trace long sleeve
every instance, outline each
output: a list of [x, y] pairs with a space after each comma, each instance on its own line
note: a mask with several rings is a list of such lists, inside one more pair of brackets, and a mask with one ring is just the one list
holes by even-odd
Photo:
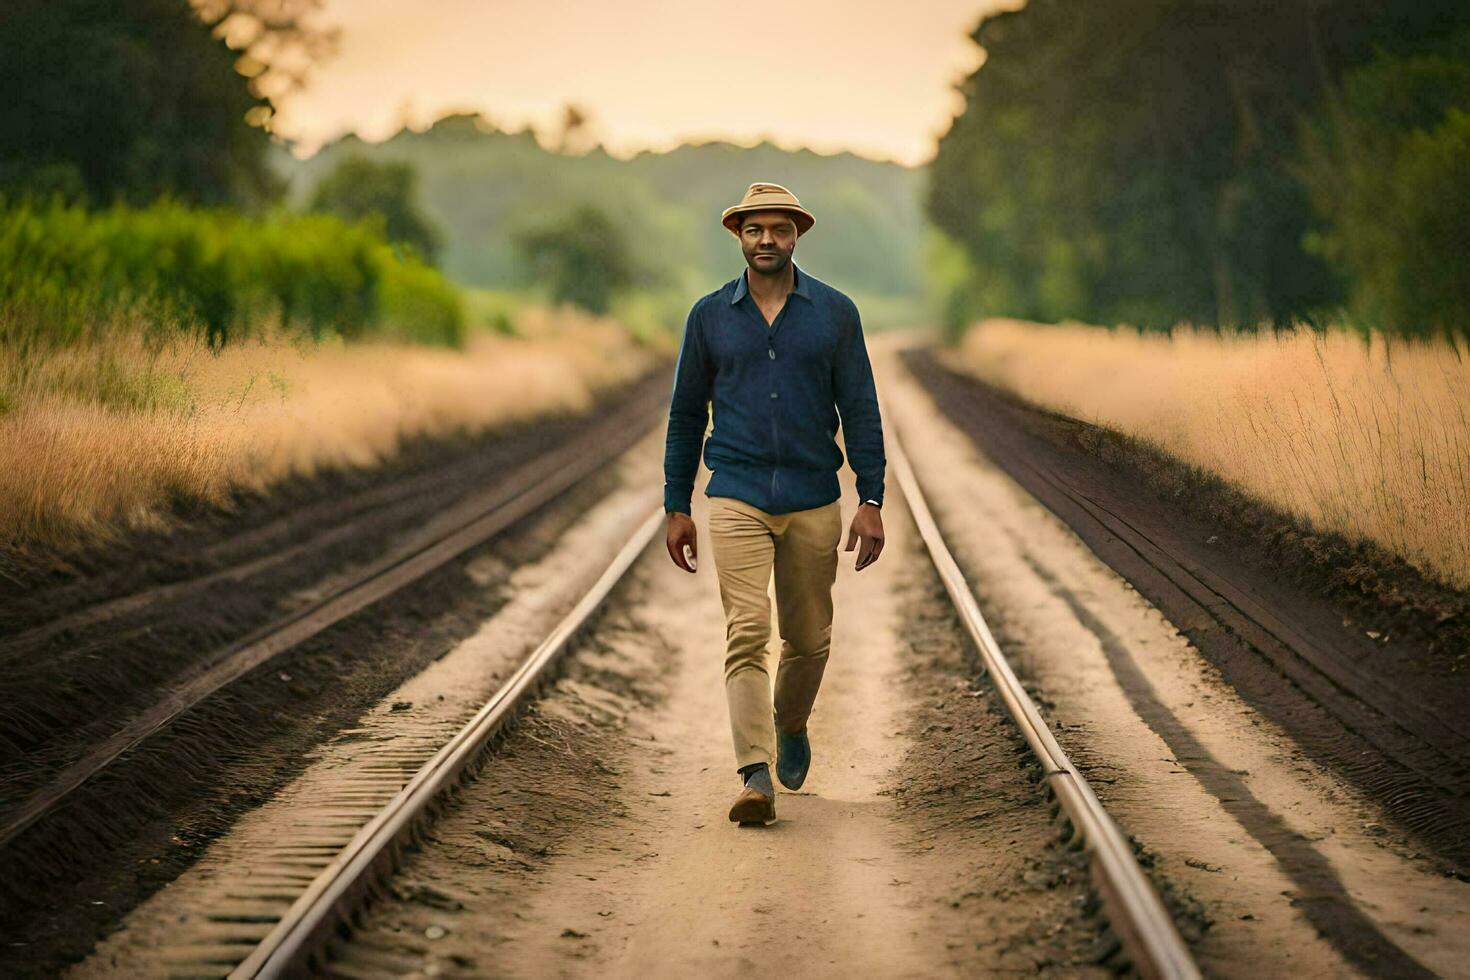
[[833, 367], [833, 384], [834, 400], [839, 411], [848, 460], [856, 476], [856, 487], [860, 501], [873, 500], [883, 503], [886, 462], [881, 420], [874, 379], [857, 308], [849, 302], [850, 316], [842, 326]]
[[709, 415], [709, 403], [713, 378], [703, 341], [697, 304], [689, 313], [677, 361], [668, 421], [664, 462], [664, 506], [666, 511], [691, 514], [691, 500]]

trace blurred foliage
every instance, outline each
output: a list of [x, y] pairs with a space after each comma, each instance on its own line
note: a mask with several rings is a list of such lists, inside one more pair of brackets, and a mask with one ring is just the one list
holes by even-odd
[[311, 211], [335, 214], [350, 221], [381, 220], [388, 241], [409, 246], [423, 259], [432, 264], [436, 259], [441, 243], [441, 234], [420, 208], [417, 173], [410, 165], [400, 162], [376, 163], [363, 155], [344, 157], [314, 188], [309, 206]]
[[[964, 252], [969, 271], [939, 287], [952, 321], [998, 313], [1048, 321], [1076, 319], [1167, 328], [1179, 322], [1244, 326], [1336, 316], [1347, 301], [1363, 319], [1412, 334], [1470, 326], [1463, 257], [1466, 156], [1463, 89], [1451, 78], [1464, 53], [1443, 39], [1470, 24], [1470, 6], [1452, 0], [1391, 4], [1367, 0], [1318, 0], [1285, 3], [1208, 0], [1031, 0], [1023, 9], [983, 18], [972, 35], [987, 57], [961, 87], [968, 104], [939, 144], [925, 206], [932, 220]], [[1382, 111], [1420, 83], [1435, 94], [1409, 99], [1416, 108], [1405, 116]], [[1405, 295], [1434, 279], [1433, 297]]]
[[373, 225], [347, 223], [336, 216], [275, 214], [254, 220], [224, 208], [198, 209], [165, 200], [140, 209], [121, 204], [96, 213], [78, 205], [24, 201], [0, 210], [0, 344], [25, 349], [67, 344], [126, 323], [154, 330], [199, 330], [216, 347], [273, 321], [317, 336], [334, 333], [350, 339], [371, 335], [455, 345], [462, 337], [464, 314], [457, 290], [436, 271], [411, 257], [401, 258]]
[[482, 330], [506, 336], [516, 336], [515, 314], [528, 300], [527, 296], [507, 290], [494, 290], [481, 287], [467, 287], [462, 290], [465, 308], [467, 329]]
[[[8, 197], [61, 195], [69, 200], [105, 204], [118, 200], [143, 204], [165, 194], [192, 203], [257, 205], [279, 195], [282, 181], [268, 168], [266, 124], [272, 105], [241, 72], [258, 72], [267, 66], [253, 59], [245, 64], [186, 0], [7, 0], [0, 8], [0, 135], [0, 192]], [[227, 17], [235, 34], [249, 31], [250, 15], [237, 7], [256, 6], [263, 8], [252, 35], [257, 46], [281, 47], [282, 36], [312, 36], [296, 21], [300, 10], [316, 4], [302, 0], [259, 0], [254, 4], [216, 4], [210, 14], [222, 31]]]
[[935, 228], [931, 228], [925, 242], [924, 251], [926, 275], [925, 306], [937, 316], [942, 332], [947, 340], [955, 341], [969, 324], [972, 309], [984, 308], [982, 302], [974, 295], [982, 282], [976, 274], [965, 249], [952, 238]]
[[514, 241], [520, 229], [558, 222], [569, 210], [585, 203], [613, 217], [635, 255], [655, 257], [667, 277], [660, 289], [679, 296], [686, 312], [692, 297], [711, 290], [738, 275], [745, 267], [737, 241], [717, 220], [754, 180], [773, 180], [788, 186], [816, 214], [818, 223], [798, 244], [797, 259], [803, 268], [845, 290], [860, 289], [883, 295], [918, 296], [921, 286], [918, 253], [925, 225], [920, 209], [922, 171], [847, 154], [821, 155], [808, 150], [787, 151], [766, 143], [748, 149], [726, 143], [709, 143], [619, 160], [598, 147], [574, 156], [545, 150], [530, 131], [508, 134], [479, 115], [448, 115], [423, 132], [404, 131], [381, 144], [367, 144], [350, 135], [304, 161], [280, 151], [275, 157], [280, 173], [292, 179], [291, 199], [308, 202], [316, 185], [345, 157], [365, 155], [374, 160], [410, 162], [421, 176], [426, 212], [446, 233], [441, 266], [459, 282], [494, 288], [524, 289], [536, 286], [537, 271]]
[[663, 351], [670, 356], [677, 354], [678, 326], [687, 316], [691, 300], [687, 294], [665, 288], [656, 290], [646, 289], [635, 289], [615, 295], [609, 313], [639, 345]]
[[513, 233], [513, 241], [524, 262], [538, 281], [544, 283], [553, 302], [568, 302], [599, 315], [609, 312], [614, 294], [626, 291], [640, 280], [639, 271], [621, 227], [602, 209], [587, 203], [570, 208], [565, 213], [516, 229]]
[[237, 72], [248, 79], [251, 92], [266, 103], [263, 109], [266, 123], [276, 101], [303, 87], [312, 66], [335, 52], [341, 29], [322, 25], [314, 18], [324, 5], [324, 0], [187, 0], [198, 17], [211, 27], [214, 34], [241, 54], [235, 63]]
[[1299, 171], [1326, 226], [1307, 238], [1307, 250], [1326, 258], [1347, 279], [1351, 312], [1366, 322], [1399, 324], [1410, 333], [1470, 333], [1470, 164], [1470, 31], [1463, 31], [1432, 50], [1410, 56], [1378, 55], [1370, 63], [1347, 73], [1339, 96], [1311, 124], [1304, 138]]

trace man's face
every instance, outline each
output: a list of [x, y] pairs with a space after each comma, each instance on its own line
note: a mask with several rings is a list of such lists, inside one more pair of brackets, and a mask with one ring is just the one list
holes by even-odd
[[782, 273], [791, 260], [798, 236], [796, 226], [789, 213], [777, 210], [751, 212], [743, 216], [740, 235], [742, 251], [750, 268], [756, 272], [769, 275]]

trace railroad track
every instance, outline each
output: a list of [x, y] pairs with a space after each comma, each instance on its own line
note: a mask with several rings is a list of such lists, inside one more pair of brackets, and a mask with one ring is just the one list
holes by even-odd
[[[254, 892], [240, 891], [235, 907], [209, 916], [227, 933], [214, 945], [201, 948], [201, 959], [233, 978], [293, 976], [323, 968], [330, 956], [331, 940], [351, 930], [351, 923], [396, 864], [403, 849], [421, 836], [439, 801], [488, 755], [489, 747], [568, 654], [638, 556], [654, 542], [665, 521], [661, 505], [649, 514], [586, 594], [469, 721], [432, 749], [421, 740], [395, 754], [390, 748], [374, 750], [388, 758], [362, 778], [368, 780], [319, 811], [320, 838], [285, 842], [260, 860], [268, 869]], [[1006, 708], [1041, 767], [1045, 784], [1071, 844], [1086, 849], [1104, 914], [1133, 968], [1145, 977], [1194, 978], [1200, 974], [1172, 921], [1135, 859], [1133, 850], [1056, 740], [1000, 650], [927, 505], [895, 432], [890, 431], [890, 461], [931, 559]]]
[[[494, 439], [407, 447], [402, 459], [375, 472], [319, 476], [304, 485], [287, 485], [273, 500], [251, 503], [224, 529], [208, 518], [164, 535], [117, 545], [85, 561], [75, 580], [0, 594], [0, 805], [0, 828], [8, 827], [13, 811], [47, 789], [60, 772], [77, 766], [102, 743], [201, 672], [222, 649], [338, 590], [341, 578], [411, 541], [429, 540], [451, 528], [467, 501], [485, 501], [488, 492], [533, 470], [560, 445], [581, 441], [586, 454], [597, 455], [610, 430], [597, 439], [582, 439], [608, 413], [638, 401], [647, 407], [643, 424], [651, 425], [668, 394], [663, 366], [601, 398], [596, 415], [559, 415], [509, 427]], [[91, 821], [93, 836], [115, 840], [110, 821]], [[157, 793], [127, 793], [128, 799], [168, 805]], [[185, 770], [206, 779], [206, 771], [189, 763]], [[0, 906], [10, 890], [0, 881]]]
[[1201, 976], [1172, 920], [1134, 856], [1133, 848], [1112, 820], [1086, 780], [1063, 751], [997, 643], [962, 572], [943, 539], [897, 436], [891, 440], [890, 455], [894, 471], [937, 571], [1008, 712], [1042, 767], [1044, 783], [1071, 825], [1072, 841], [1088, 849], [1094, 881], [1108, 920], [1138, 972], [1145, 977], [1186, 978]]
[[[1311, 607], [1282, 602], [1239, 573], [1242, 561], [1236, 559], [1234, 575], [1187, 545], [1204, 539], [1197, 526], [1186, 535], [1139, 518], [1141, 511], [1120, 507], [1118, 491], [1084, 459], [1074, 468], [1036, 450], [1059, 437], [1027, 428], [1026, 417], [1046, 419], [1068, 433], [1098, 431], [1090, 423], [1033, 406], [1020, 407], [1012, 398], [940, 365], [930, 354], [914, 350], [901, 355], [908, 370], [933, 395], [936, 405], [1023, 489], [1053, 513], [1174, 623], [1194, 623], [1189, 636], [1233, 687], [1316, 756], [1384, 805], [1387, 811], [1461, 869], [1470, 861], [1470, 816], [1463, 802], [1470, 797], [1469, 730], [1449, 712], [1444, 698], [1422, 698], [1385, 681], [1386, 671], [1413, 671], [1413, 659], [1381, 662], [1394, 648], [1378, 648], [1357, 629], [1337, 633], [1337, 622], [1351, 610], [1291, 614]], [[1299, 588], [1285, 572], [1278, 583], [1287, 594]], [[1309, 720], [1320, 714], [1326, 724]]]
[[[487, 458], [470, 456], [449, 466], [437, 466], [404, 477], [313, 502], [196, 548], [184, 543], [199, 571], [141, 589], [136, 587], [136, 573], [129, 569], [106, 571], [78, 582], [50, 587], [15, 600], [4, 614], [24, 620], [0, 636], [0, 665], [19, 663], [60, 636], [68, 638], [144, 611], [195, 597], [221, 586], [239, 584], [361, 535], [364, 521], [412, 520], [428, 507], [450, 506], [463, 492], [457, 484], [486, 481], [504, 469], [505, 461], [492, 454]], [[656, 370], [630, 385], [634, 399], [646, 401], [663, 399], [662, 370]], [[508, 442], [527, 433], [532, 422], [513, 430]], [[524, 467], [526, 461], [512, 455], [511, 466]], [[44, 618], [38, 622], [23, 622], [38, 613]], [[82, 594], [89, 590], [103, 594], [90, 597]]]
[[[26, 836], [51, 821], [64, 824], [69, 803], [83, 789], [194, 708], [237, 681], [342, 620], [395, 593], [508, 528], [613, 459], [655, 424], [664, 399], [660, 386], [648, 385], [581, 436], [503, 476], [491, 489], [461, 499], [373, 561], [335, 582], [330, 590], [302, 608], [262, 626], [236, 641], [209, 653], [160, 696], [0, 814], [0, 852], [14, 857], [13, 848], [27, 844]], [[103, 622], [157, 594], [155, 590], [70, 613], [61, 627], [42, 627], [12, 640], [17, 650], [85, 623]], [[200, 589], [201, 582], [240, 572], [238, 568], [162, 589], [170, 594]], [[402, 506], [402, 492], [381, 496], [365, 505]], [[425, 491], [423, 480], [414, 480], [414, 491]], [[56, 831], [65, 840], [65, 825]], [[253, 569], [258, 560], [241, 566]]]

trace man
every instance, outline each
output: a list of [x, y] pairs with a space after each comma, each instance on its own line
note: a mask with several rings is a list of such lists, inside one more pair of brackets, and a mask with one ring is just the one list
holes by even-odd
[[[690, 504], [701, 451], [712, 474], [704, 491], [709, 503], [708, 528], [727, 625], [725, 685], [737, 765], [744, 785], [729, 814], [739, 824], [765, 824], [775, 820], [775, 793], [769, 766], [789, 790], [802, 786], [811, 760], [806, 724], [829, 656], [833, 612], [832, 595], [842, 531], [838, 471], [844, 458], [834, 439], [840, 420], [859, 495], [845, 550], [859, 546], [854, 568], [861, 571], [878, 559], [884, 541], [881, 516], [886, 462], [876, 391], [857, 308], [846, 295], [799, 269], [792, 260], [797, 240], [816, 220], [785, 187], [762, 182], [751, 184], [740, 203], [723, 211], [721, 222], [739, 239], [747, 267], [740, 276], [697, 301], [689, 313], [678, 359], [667, 427], [665, 501], [668, 552], [679, 568], [694, 573], [698, 546]], [[773, 696], [766, 665], [771, 624], [768, 588], [773, 572], [782, 645]], [[703, 442], [712, 400], [714, 425], [709, 441]]]

